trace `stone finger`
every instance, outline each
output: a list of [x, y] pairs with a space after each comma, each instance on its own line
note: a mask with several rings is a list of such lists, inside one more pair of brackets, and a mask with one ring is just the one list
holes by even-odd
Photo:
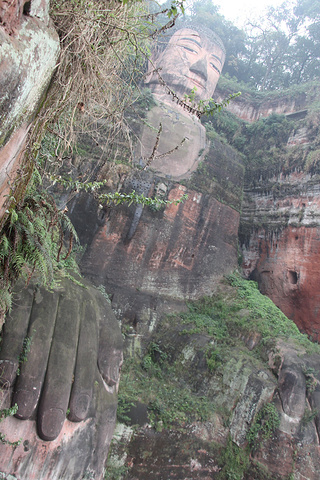
[[123, 361], [123, 341], [118, 322], [112, 310], [110, 305], [106, 305], [104, 300], [98, 291], [96, 294], [100, 307], [98, 311], [99, 319], [99, 339], [98, 362], [99, 371], [103, 379], [108, 387], [113, 387], [118, 385], [121, 366]]
[[21, 353], [23, 349], [23, 344], [28, 332], [28, 327], [33, 298], [33, 289], [22, 289], [14, 295], [14, 306], [10, 315], [8, 315], [5, 322], [0, 357], [0, 386], [6, 388], [10, 388], [14, 383]]
[[21, 370], [16, 382], [13, 398], [13, 404], [18, 404], [18, 411], [16, 416], [21, 419], [26, 419], [30, 418], [36, 409], [39, 399], [45, 376], [52, 339], [56, 318], [59, 296], [58, 292], [51, 293], [43, 290], [34, 300], [31, 312], [28, 334], [31, 344], [30, 352], [27, 355], [26, 361], [21, 366]]
[[98, 328], [96, 314], [96, 306], [93, 301], [92, 297], [88, 291], [82, 293], [81, 323], [76, 362], [74, 381], [71, 394], [69, 406], [70, 412], [68, 418], [74, 422], [79, 422], [87, 418], [89, 408], [91, 403], [95, 372], [97, 368], [98, 340]]
[[279, 374], [279, 392], [283, 410], [288, 416], [298, 420], [302, 418], [305, 410], [306, 392], [306, 383], [304, 374], [299, 363], [290, 359], [285, 358]]
[[38, 414], [38, 434], [44, 440], [50, 441], [55, 439], [59, 435], [65, 419], [69, 401], [75, 364], [79, 332], [80, 317], [79, 305], [79, 301], [74, 294], [74, 289], [70, 288], [66, 288], [64, 292], [60, 295], [57, 317], [50, 353], [43, 391], [41, 397]]

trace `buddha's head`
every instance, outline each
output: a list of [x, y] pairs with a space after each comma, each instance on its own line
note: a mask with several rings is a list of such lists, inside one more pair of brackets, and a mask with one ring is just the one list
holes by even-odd
[[[190, 93], [193, 88], [196, 87], [196, 100], [205, 100], [211, 98], [218, 82], [225, 59], [225, 50], [221, 39], [209, 29], [197, 25], [187, 24], [188, 25], [176, 31], [172, 36], [164, 49], [153, 54], [151, 70], [158, 69], [161, 76], [167, 85], [178, 95], [183, 96]], [[152, 72], [146, 82], [153, 92], [160, 92], [159, 77], [156, 72]]]

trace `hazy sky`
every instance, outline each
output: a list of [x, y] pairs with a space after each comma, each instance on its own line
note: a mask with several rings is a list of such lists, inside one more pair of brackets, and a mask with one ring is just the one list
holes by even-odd
[[219, 0], [214, 2], [220, 6], [220, 13], [224, 15], [227, 19], [231, 20], [239, 26], [243, 24], [247, 18], [263, 13], [266, 7], [271, 5], [276, 6], [280, 5], [284, 0], [242, 0], [240, 3], [239, 0]]
[[[284, 0], [220, 0], [213, 0], [213, 4], [220, 5], [220, 10], [219, 12], [238, 26], [242, 26], [245, 22], [246, 18], [252, 18], [252, 16], [256, 16], [262, 13], [266, 7], [271, 5], [276, 6], [280, 5]], [[186, 2], [187, 4], [192, 2], [192, 0], [187, 0]]]

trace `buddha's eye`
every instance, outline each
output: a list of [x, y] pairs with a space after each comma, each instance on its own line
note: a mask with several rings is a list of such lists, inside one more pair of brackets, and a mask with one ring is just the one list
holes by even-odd
[[220, 71], [217, 67], [213, 62], [210, 62], [210, 66], [220, 75], [221, 72]]
[[198, 53], [197, 48], [196, 46], [194, 49], [193, 45], [183, 43], [179, 43], [181, 44], [178, 44], [178, 48], [179, 47], [185, 50], [190, 53], [195, 54], [197, 54]]
[[197, 53], [195, 50], [190, 47], [183, 45], [182, 46], [183, 48], [188, 51], [192, 53]]

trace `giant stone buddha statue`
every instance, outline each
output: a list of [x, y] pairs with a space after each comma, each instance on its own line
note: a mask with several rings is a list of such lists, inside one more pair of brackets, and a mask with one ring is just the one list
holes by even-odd
[[[222, 42], [214, 33], [199, 26], [186, 24], [155, 51], [151, 58], [146, 84], [152, 91], [156, 105], [150, 110], [135, 149], [135, 164], [140, 167], [127, 181], [124, 188], [148, 195], [158, 194], [170, 200], [179, 198], [186, 192], [189, 196], [183, 204], [167, 206], [163, 211], [153, 212], [140, 205], [115, 209], [99, 221], [100, 225], [90, 240], [82, 267], [83, 273], [96, 285], [104, 285], [120, 318], [138, 333], [150, 332], [159, 317], [187, 299], [210, 292], [213, 275], [232, 267], [236, 256], [236, 235], [239, 213], [220, 203], [211, 195], [212, 183], [205, 195], [181, 184], [181, 180], [189, 179], [209, 151], [204, 128], [196, 115], [184, 108], [179, 100], [192, 93], [195, 102], [208, 99], [212, 96], [224, 63], [225, 51]], [[16, 305], [6, 325], [0, 363], [7, 407], [10, 399], [18, 405], [17, 418], [7, 419], [2, 428], [14, 440], [26, 432], [31, 449], [24, 444], [16, 448], [7, 464], [0, 465], [0, 470], [13, 474], [35, 475], [38, 480], [46, 478], [79, 478], [87, 472], [100, 478], [115, 422], [116, 396], [122, 356], [121, 334], [112, 310], [93, 286], [86, 281], [80, 286], [64, 280], [59, 288], [49, 294], [31, 285], [16, 297]], [[29, 361], [20, 366], [20, 374], [17, 378], [18, 358], [25, 336], [32, 339]], [[85, 209], [75, 209], [78, 224], [87, 222]], [[42, 466], [39, 455], [44, 450], [47, 457]], [[67, 465], [74, 452], [79, 461]], [[0, 446], [3, 451], [12, 447]], [[159, 136], [160, 122], [163, 130]], [[228, 253], [220, 256], [222, 249]]]

